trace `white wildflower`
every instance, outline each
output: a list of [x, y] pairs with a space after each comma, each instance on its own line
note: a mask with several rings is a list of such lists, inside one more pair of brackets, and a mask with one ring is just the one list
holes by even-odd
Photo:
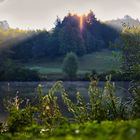
[[51, 108], [48, 106], [46, 106], [46, 110], [49, 110]]
[[76, 134], [79, 134], [80, 132], [77, 128], [75, 131]]
[[49, 129], [41, 129], [40, 134], [42, 134], [49, 131]]
[[38, 87], [41, 88], [43, 86], [40, 84], [38, 84]]

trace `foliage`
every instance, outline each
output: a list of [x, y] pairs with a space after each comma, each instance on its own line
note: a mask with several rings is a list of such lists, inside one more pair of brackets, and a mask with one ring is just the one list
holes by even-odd
[[[106, 76], [106, 82], [103, 89], [98, 87], [98, 78], [91, 79], [91, 82], [89, 86], [88, 93], [90, 98], [89, 103], [86, 103], [84, 99], [78, 91], [76, 94], [76, 100], [75, 102], [70, 99], [68, 93], [65, 89], [61, 81], [55, 83], [46, 95], [42, 91], [42, 87], [40, 84], [38, 87], [38, 98], [35, 99], [35, 104], [33, 104], [28, 100], [26, 101], [20, 100], [17, 95], [14, 99], [8, 101], [6, 105], [7, 111], [8, 109], [9, 116], [5, 124], [3, 123], [1, 126], [1, 132], [10, 132], [13, 134], [17, 132], [27, 131], [39, 134], [40, 126], [43, 130], [42, 129], [41, 133], [47, 133], [51, 136], [59, 128], [62, 126], [69, 126], [70, 123], [79, 124], [83, 124], [89, 121], [89, 122], [96, 121], [101, 123], [106, 120], [125, 120], [139, 118], [139, 98], [140, 100], [139, 93], [139, 85], [134, 91], [133, 87], [133, 93], [130, 91], [134, 97], [130, 99], [129, 98], [125, 101], [115, 95], [115, 84], [111, 82], [111, 76]], [[62, 110], [58, 102], [58, 97], [61, 98], [67, 111], [72, 114], [72, 117], [64, 117]], [[58, 92], [60, 95], [62, 96], [58, 96]], [[31, 128], [29, 127], [34, 126]], [[37, 129], [37, 131], [34, 130]]]
[[78, 58], [77, 57], [74, 53], [70, 52], [72, 53], [68, 53], [64, 59], [63, 66], [63, 71], [68, 77], [72, 79], [73, 78], [76, 76], [78, 69]]
[[37, 71], [28, 69], [23, 67], [22, 67], [18, 64], [13, 63], [10, 59], [6, 60], [8, 59], [3, 59], [1, 64], [0, 67], [0, 81], [6, 81], [8, 80], [13, 81], [11, 80], [16, 81], [14, 80], [19, 81], [29, 81], [38, 80], [40, 79], [39, 77], [39, 73], [38, 75]]
[[129, 90], [132, 95], [134, 103], [133, 108], [134, 118], [138, 118], [140, 116], [139, 111], [140, 103], [139, 105], [140, 99], [140, 82], [139, 84], [140, 78], [140, 27], [127, 27], [127, 25], [124, 29], [124, 30], [121, 35], [121, 38], [123, 42], [123, 49], [122, 47], [123, 53], [123, 64], [122, 71], [131, 79], [132, 83], [132, 84]]
[[132, 99], [133, 105], [133, 117], [135, 118], [139, 118], [140, 116], [140, 88], [139, 84], [140, 86], [140, 81], [136, 82], [137, 81], [132, 81], [130, 86], [129, 91], [131, 94], [133, 101]]
[[137, 77], [139, 77], [140, 73], [140, 28], [138, 27], [125, 27], [125, 28], [121, 35], [121, 38], [123, 42], [123, 49], [122, 47], [123, 53], [123, 66], [122, 70], [126, 73], [128, 73], [130, 75], [131, 79], [133, 79]]
[[28, 100], [27, 100], [26, 104], [24, 108], [21, 108], [21, 103], [22, 105], [23, 100], [20, 100], [17, 95], [14, 99], [10, 100], [8, 100], [8, 105], [7, 103], [6, 107], [9, 113], [9, 118], [8, 116], [7, 123], [8, 131], [12, 133], [20, 131], [26, 126], [29, 126], [33, 124], [33, 118], [34, 110], [32, 106], [30, 104]]
[[116, 71], [118, 70], [114, 71], [116, 70], [110, 70], [112, 71], [105, 72], [98, 74], [98, 76], [101, 81], [105, 81], [106, 79], [105, 80], [106, 75], [110, 75], [111, 74], [113, 82], [114, 81], [131, 81], [132, 79], [136, 80], [140, 80], [140, 77], [134, 76], [133, 74], [133, 77], [131, 76], [130, 75], [128, 72]]
[[[103, 50], [99, 52], [95, 52], [91, 54], [85, 55], [81, 57], [78, 58], [79, 67], [79, 71], [83, 71], [83, 73], [89, 72], [93, 70], [93, 69], [98, 73], [106, 72], [111, 70], [115, 70], [117, 71], [121, 70], [119, 68], [121, 65], [120, 61], [116, 60], [112, 54], [112, 51], [108, 50]], [[25, 64], [25, 68], [26, 67], [32, 70], [36, 70], [41, 74], [48, 75], [52, 73], [62, 73], [61, 67], [62, 65], [63, 58], [58, 59], [53, 61], [52, 59], [51, 61], [49, 60], [43, 59], [35, 61], [35, 60], [29, 62]], [[115, 53], [116, 57], [120, 56], [121, 58], [122, 54], [119, 51]], [[106, 75], [108, 75], [107, 73]]]
[[[0, 47], [2, 46], [4, 47], [6, 51], [8, 47], [12, 53], [9, 52], [9, 57], [13, 59], [19, 60], [22, 62], [27, 62], [31, 59], [37, 60], [37, 59], [41, 58], [54, 59], [65, 56], [67, 53], [72, 52], [79, 56], [87, 54], [107, 48], [109, 48], [109, 43], [114, 41], [118, 36], [118, 35], [117, 31], [110, 27], [104, 24], [97, 20], [93, 12], [91, 10], [86, 17], [85, 15], [82, 16], [77, 16], [79, 15], [69, 13], [62, 21], [58, 18], [56, 20], [55, 27], [50, 31], [43, 30], [25, 31], [17, 29], [10, 29], [5, 31], [1, 30], [0, 31]], [[82, 21], [82, 26], [81, 23], [81, 19]]]
[[[88, 122], [81, 124], [77, 124], [63, 125], [52, 131], [53, 130], [47, 129], [43, 129], [43, 127], [37, 126], [39, 127], [34, 126], [34, 125], [27, 128], [26, 131], [20, 132], [21, 133], [16, 133], [16, 135], [12, 136], [11, 134], [7, 133], [1, 134], [0, 137], [1, 140], [8, 140], [6, 139], [19, 140], [33, 139], [36, 140], [46, 140], [44, 139], [53, 140], [63, 140], [61, 139], [70, 140], [79, 140], [79, 139], [83, 140], [87, 139], [91, 140], [95, 139], [96, 140], [106, 140], [110, 139], [117, 140], [125, 140], [123, 139], [132, 140], [139, 140], [140, 136], [140, 132], [139, 134], [140, 128], [140, 120], [138, 120], [140, 119], [136, 120], [122, 121], [124, 120], [118, 121], [104, 121], [100, 123], [99, 123], [96, 121]], [[33, 133], [34, 129], [39, 133]]]
[[84, 40], [79, 27], [79, 17], [76, 15], [71, 15], [69, 12], [68, 16], [66, 16], [62, 22], [62, 27], [59, 32], [60, 49], [60, 52], [65, 55], [70, 52], [73, 52], [77, 54], [77, 55], [81, 55], [85, 54], [86, 50], [84, 44]]
[[41, 95], [43, 94], [42, 92], [41, 85], [38, 86], [39, 98], [39, 102], [38, 109], [39, 119], [44, 126], [44, 123], [47, 127], [52, 128], [50, 127], [55, 127], [61, 123], [63, 121], [64, 117], [63, 117], [58, 104], [57, 103], [57, 96], [53, 95], [57, 92], [59, 92], [62, 86], [60, 83], [55, 83], [57, 84], [54, 84], [52, 88], [49, 90], [47, 95]]

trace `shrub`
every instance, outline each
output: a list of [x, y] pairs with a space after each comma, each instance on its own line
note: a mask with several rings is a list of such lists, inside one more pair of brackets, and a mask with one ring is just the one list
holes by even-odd
[[135, 81], [131, 82], [130, 89], [129, 87], [129, 92], [130, 92], [132, 97], [132, 101], [131, 101], [133, 104], [133, 117], [135, 118], [139, 118], [140, 116], [140, 85], [139, 87], [140, 83], [140, 82], [133, 82]]
[[76, 76], [78, 69], [78, 59], [76, 55], [76, 54], [73, 53], [73, 52], [69, 52], [71, 53], [68, 53], [64, 59], [63, 66], [63, 70], [64, 74], [65, 74], [69, 77], [67, 78], [72, 78], [76, 77]]
[[20, 100], [17, 95], [16, 97], [10, 100], [8, 100], [8, 103], [6, 107], [8, 111], [9, 115], [8, 120], [7, 118], [7, 123], [9, 132], [13, 133], [19, 131], [23, 130], [23, 128], [27, 126], [32, 125], [34, 121], [33, 117], [34, 113], [34, 107], [31, 106], [27, 100], [26, 104], [24, 108], [21, 108], [21, 104], [23, 103], [23, 100]]

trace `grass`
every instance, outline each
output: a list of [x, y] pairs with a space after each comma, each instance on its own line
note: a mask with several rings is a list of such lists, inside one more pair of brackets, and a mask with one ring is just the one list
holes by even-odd
[[[112, 52], [113, 51], [108, 50], [104, 50], [100, 52], [97, 52], [83, 56], [79, 58], [79, 69], [78, 73], [81, 74], [85, 73], [90, 72], [93, 70], [96, 70], [98, 73], [105, 72], [112, 70], [119, 70], [121, 64], [119, 60], [120, 56], [121, 58], [121, 53], [119, 52], [115, 52], [115, 58], [114, 56]], [[41, 74], [45, 75], [50, 74], [62, 74], [62, 64], [63, 60], [61, 59], [56, 60], [58, 61], [39, 60], [25, 64], [25, 66], [31, 69], [36, 70]]]
[[55, 68], [42, 66], [30, 66], [32, 67], [28, 67], [33, 70], [37, 70], [39, 73], [44, 74], [51, 74], [49, 73], [53, 74], [57, 74], [55, 73], [59, 74], [63, 73], [62, 72], [61, 68], [56, 68], [58, 67]]
[[[88, 70], [90, 71], [94, 69], [95, 70], [99, 73], [104, 72], [106, 72], [112, 70], [116, 70], [116, 69], [118, 70], [120, 66], [121, 65], [119, 60], [116, 60], [119, 58], [115, 58], [112, 53], [112, 51], [105, 50], [101, 52], [96, 52], [92, 54], [86, 55], [81, 58], [80, 59], [79, 64], [80, 62], [80, 69], [83, 70]], [[116, 52], [116, 56], [120, 56], [121, 54], [120, 52]]]
[[25, 132], [16, 133], [13, 137], [10, 133], [1, 134], [0, 137], [1, 140], [46, 140], [88, 140], [113, 140], [139, 140], [140, 138], [140, 120], [130, 120], [128, 121], [104, 121], [100, 123], [98, 123], [95, 121], [91, 122], [87, 122], [83, 124], [67, 124], [63, 125], [59, 128], [53, 129], [50, 130], [41, 126], [31, 126], [27, 128], [26, 128]]

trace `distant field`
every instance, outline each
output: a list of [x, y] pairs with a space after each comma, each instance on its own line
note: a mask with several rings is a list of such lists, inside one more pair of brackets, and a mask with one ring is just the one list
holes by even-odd
[[83, 70], [88, 70], [90, 71], [94, 69], [95, 70], [100, 73], [103, 72], [105, 72], [111, 70], [116, 70], [117, 68], [117, 71], [120, 67], [121, 63], [119, 60], [121, 56], [121, 53], [119, 52], [115, 52], [115, 53], [114, 55], [112, 51], [105, 50], [101, 52], [97, 52], [92, 54], [86, 55], [81, 58], [80, 59], [79, 61], [80, 65], [80, 69]]
[[[79, 58], [79, 69], [78, 73], [84, 73], [89, 72], [93, 70], [96, 70], [98, 73], [105, 72], [112, 70], [117, 70], [119, 69], [121, 64], [119, 60], [121, 56], [121, 54], [122, 53], [118, 52], [113, 53], [112, 51], [106, 50], [101, 51], [103, 52], [97, 52], [90, 54], [84, 56]], [[31, 69], [36, 70], [41, 74], [62, 74], [62, 64], [63, 60], [60, 60], [60, 59], [56, 61], [38, 60], [39, 61], [29, 63], [25, 65], [27, 67]]]

